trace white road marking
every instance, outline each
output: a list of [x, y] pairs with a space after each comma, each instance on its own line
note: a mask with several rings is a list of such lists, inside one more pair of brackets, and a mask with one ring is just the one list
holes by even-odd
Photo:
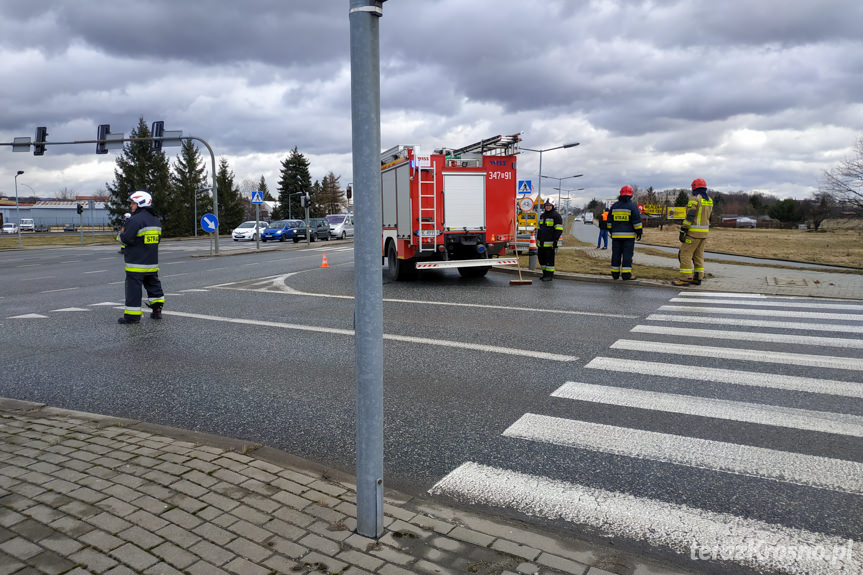
[[831, 347], [863, 349], [863, 339], [840, 338], [781, 334], [724, 330], [716, 330], [650, 325], [638, 325], [630, 330], [631, 332], [696, 338], [715, 339], [723, 339], [739, 341], [745, 341]]
[[70, 287], [68, 288], [64, 288], [51, 290], [47, 290], [39, 292], [41, 294], [53, 293], [65, 291], [71, 291], [81, 289], [78, 287]]
[[115, 307], [124, 305], [122, 303], [114, 302], [99, 302], [101, 303], [90, 304], [88, 305], [95, 306], [111, 306]]
[[627, 371], [639, 374], [653, 375], [700, 381], [712, 381], [752, 387], [762, 387], [850, 397], [863, 398], [863, 385], [859, 382], [851, 382], [747, 371], [700, 367], [692, 365], [674, 364], [627, 359], [619, 359], [597, 356], [584, 367], [619, 372], [621, 364], [625, 365]]
[[855, 494], [863, 494], [863, 463], [710, 440], [528, 413], [523, 416], [503, 432], [504, 436], [630, 457], [730, 473]]
[[[507, 348], [496, 346], [470, 343], [462, 341], [454, 341], [390, 334], [384, 334], [382, 339], [393, 341], [454, 348], [462, 350], [472, 350], [489, 353], [529, 357], [535, 359], [566, 362], [578, 361], [578, 357], [524, 349]], [[309, 325], [225, 317], [174, 311], [163, 311], [164, 315], [184, 317], [213, 321], [287, 329], [312, 332], [352, 336], [356, 333], [352, 330], [334, 328], [327, 328]]]
[[[490, 309], [515, 312], [540, 313], [548, 313], [566, 315], [600, 316], [601, 317], [631, 319], [640, 317], [637, 315], [616, 314], [601, 312], [591, 312], [568, 310], [561, 310], [542, 308], [533, 308], [510, 306], [503, 306], [487, 304], [476, 304], [444, 301], [415, 300], [391, 298], [383, 298], [383, 302], [394, 303], [406, 303], [412, 305], [430, 305], [484, 309]], [[267, 287], [276, 288], [281, 292], [293, 295], [337, 299], [354, 299], [355, 296], [332, 294], [305, 292], [284, 284], [284, 280], [291, 276], [302, 272], [293, 272], [284, 275], [261, 278], [260, 284], [252, 284], [253, 287], [235, 287], [236, 282], [211, 286], [212, 288], [227, 289], [234, 289], [242, 291], [274, 291], [263, 288]]]
[[[863, 304], [842, 303], [838, 303], [815, 301], [795, 302], [739, 300], [729, 299], [705, 299], [696, 300], [698, 304], [730, 304], [744, 306], [775, 307], [792, 308], [805, 308], [810, 310], [823, 309], [833, 309], [840, 310], [859, 311], [863, 312]], [[693, 303], [691, 299], [687, 298], [678, 297], [668, 300], [672, 302], [678, 302]]]
[[[701, 345], [631, 340], [621, 339], [614, 342], [609, 348], [660, 354], [666, 354], [715, 358], [757, 362], [807, 366], [856, 371], [863, 371], [863, 359], [848, 357], [790, 353], [784, 352], [717, 347]], [[863, 390], [863, 384], [859, 385]]]
[[49, 317], [41, 314], [29, 313], [31, 314], [26, 314], [15, 316], [11, 316], [6, 319], [44, 319]]
[[91, 311], [91, 310], [83, 308], [69, 307], [71, 308], [65, 308], [61, 309], [49, 310], [52, 312], [87, 312]]
[[573, 382], [567, 382], [550, 395], [554, 397], [654, 411], [659, 411], [734, 421], [834, 434], [863, 437], [863, 417], [852, 415], [716, 399], [632, 389]]
[[691, 313], [713, 314], [764, 315], [775, 317], [780, 314], [784, 317], [791, 318], [797, 318], [829, 320], [863, 320], [863, 314], [849, 314], [833, 313], [811, 312], [766, 310], [733, 309], [693, 306], [662, 305], [659, 309], [661, 311], [679, 311]]
[[661, 321], [687, 323], [696, 323], [708, 325], [727, 325], [747, 327], [775, 328], [814, 331], [828, 331], [832, 333], [863, 333], [863, 326], [857, 325], [813, 323], [761, 320], [751, 320], [735, 318], [720, 318], [705, 316], [673, 315], [661, 314], [651, 314], [645, 319], [649, 321]]
[[84, 275], [89, 274], [101, 273], [105, 273], [109, 270], [92, 270], [94, 271], [89, 271], [83, 272]]
[[[713, 557], [717, 559], [732, 560], [758, 570], [779, 571], [794, 575], [863, 574], [863, 555], [859, 551], [861, 543], [819, 533], [732, 515], [693, 508], [688, 506], [599, 489], [533, 475], [468, 462], [463, 464], [440, 481], [430, 490], [431, 494], [450, 496], [473, 503], [513, 509], [528, 515], [537, 515], [553, 520], [558, 519], [595, 528], [607, 535], [647, 542], [651, 545], [669, 548], [685, 556], [714, 549], [728, 550], [729, 557]], [[805, 552], [791, 554], [777, 551], [802, 548]], [[762, 552], [740, 553], [748, 549]]]

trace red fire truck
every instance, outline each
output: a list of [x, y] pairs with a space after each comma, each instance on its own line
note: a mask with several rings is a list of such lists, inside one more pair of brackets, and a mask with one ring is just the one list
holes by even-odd
[[499, 135], [458, 149], [437, 149], [431, 154], [422, 154], [418, 146], [396, 146], [381, 154], [382, 230], [382, 256], [386, 256], [390, 278], [396, 280], [412, 279], [417, 270], [457, 268], [463, 278], [482, 278], [493, 265], [516, 265], [516, 257], [504, 257], [507, 243], [514, 240], [516, 186], [516, 159], [520, 134], [508, 136]]

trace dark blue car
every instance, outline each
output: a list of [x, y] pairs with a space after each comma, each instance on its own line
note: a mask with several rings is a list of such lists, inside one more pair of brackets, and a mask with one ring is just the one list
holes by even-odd
[[261, 234], [261, 241], [264, 242], [271, 240], [285, 241], [291, 238], [296, 244], [301, 238], [305, 239], [307, 233], [305, 223], [301, 220], [277, 220], [270, 223], [266, 229]]

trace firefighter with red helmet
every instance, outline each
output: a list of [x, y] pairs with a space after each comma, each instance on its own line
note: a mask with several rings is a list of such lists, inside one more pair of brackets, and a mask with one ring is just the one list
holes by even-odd
[[162, 232], [160, 220], [152, 213], [152, 195], [145, 191], [136, 191], [129, 197], [131, 217], [126, 221], [123, 230], [120, 234], [120, 241], [125, 246], [124, 255], [126, 277], [125, 284], [125, 307], [123, 317], [117, 321], [121, 324], [139, 324], [142, 314], [142, 288], [146, 290], [149, 299], [147, 305], [151, 310], [151, 319], [161, 319], [164, 300], [164, 293], [158, 275], [158, 248]]
[[544, 206], [537, 225], [537, 241], [538, 247], [537, 251], [538, 261], [543, 273], [540, 281], [552, 281], [555, 270], [555, 252], [559, 239], [563, 232], [563, 221], [550, 199], [546, 199]]
[[704, 253], [709, 227], [709, 222], [713, 207], [713, 203], [707, 194], [707, 185], [705, 180], [697, 177], [691, 184], [693, 199], [688, 203], [686, 215], [679, 234], [679, 240], [681, 244], [678, 257], [680, 266], [679, 268], [680, 278], [671, 282], [676, 286], [700, 285], [704, 274]]
[[613, 279], [631, 280], [636, 278], [632, 273], [632, 263], [635, 241], [642, 238], [642, 225], [641, 216], [637, 206], [632, 200], [634, 191], [630, 185], [624, 185], [620, 190], [618, 200], [609, 208], [608, 225], [612, 240], [611, 273]]

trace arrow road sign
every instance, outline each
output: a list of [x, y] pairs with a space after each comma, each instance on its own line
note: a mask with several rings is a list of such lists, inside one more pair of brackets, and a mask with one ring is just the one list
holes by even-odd
[[218, 227], [218, 220], [216, 216], [212, 214], [205, 214], [201, 220], [201, 228], [206, 232], [211, 233], [216, 231]]

